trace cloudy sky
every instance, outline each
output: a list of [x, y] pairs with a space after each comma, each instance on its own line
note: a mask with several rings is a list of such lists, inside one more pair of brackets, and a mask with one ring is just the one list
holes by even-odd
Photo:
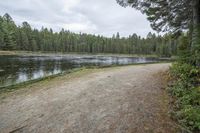
[[110, 37], [115, 33], [119, 32], [121, 36], [127, 36], [131, 34], [136, 33], [144, 37], [148, 34], [149, 31], [152, 31], [149, 23], [146, 19], [146, 16], [142, 14], [134, 9], [130, 8], [124, 8], [118, 5], [115, 0], [0, 0], [0, 14], [2, 15], [6, 13], [6, 12], [10, 14], [14, 20], [18, 25], [25, 21], [29, 22], [33, 27], [39, 29], [43, 26], [49, 28], [53, 28], [54, 31], [58, 31], [62, 28], [75, 32], [81, 32], [94, 34], [98, 34]]

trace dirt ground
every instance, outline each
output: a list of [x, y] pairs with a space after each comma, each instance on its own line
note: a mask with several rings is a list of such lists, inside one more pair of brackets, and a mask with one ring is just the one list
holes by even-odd
[[84, 70], [49, 80], [36, 83], [8, 94], [2, 94], [0, 102], [0, 133], [10, 133], [21, 132], [27, 133], [31, 132], [36, 133], [176, 133], [176, 127], [174, 122], [170, 120], [168, 113], [168, 98], [164, 89], [165, 79], [158, 73], [166, 71], [169, 68], [170, 64], [153, 64], [149, 65], [140, 65], [120, 67], [89, 70]]

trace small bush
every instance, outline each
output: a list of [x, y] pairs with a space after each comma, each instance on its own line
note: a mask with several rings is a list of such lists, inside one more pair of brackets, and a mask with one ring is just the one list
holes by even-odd
[[175, 63], [170, 69], [171, 76], [174, 81], [173, 80], [173, 85], [169, 89], [170, 94], [174, 97], [175, 101], [173, 105], [174, 115], [175, 117], [181, 125], [189, 130], [199, 132], [200, 130], [200, 94], [199, 79], [200, 72], [199, 68], [186, 64]]
[[179, 118], [179, 122], [184, 126], [188, 128], [188, 129], [193, 131], [197, 130], [195, 131], [199, 130], [200, 132], [200, 108], [195, 106], [189, 105], [185, 105], [178, 113], [180, 114], [181, 118]]
[[192, 80], [197, 79], [200, 73], [199, 69], [195, 67], [185, 63], [185, 64], [176, 63], [174, 64], [173, 65], [170, 70], [171, 73], [174, 78], [184, 81], [184, 80], [188, 82], [190, 82]]

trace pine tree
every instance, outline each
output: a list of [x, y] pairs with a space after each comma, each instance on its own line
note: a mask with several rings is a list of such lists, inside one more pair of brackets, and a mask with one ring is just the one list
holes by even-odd
[[178, 46], [178, 50], [179, 60], [181, 63], [186, 63], [184, 62], [189, 63], [190, 59], [190, 57], [189, 59], [190, 55], [189, 50], [190, 52], [189, 47], [189, 39], [188, 34], [182, 34], [179, 38], [178, 42], [179, 41], [180, 42]]
[[143, 13], [147, 15], [147, 17], [150, 22], [153, 29], [159, 31], [168, 31], [178, 34], [176, 35], [180, 35], [181, 31], [185, 30], [190, 30], [190, 26], [192, 25], [192, 41], [191, 50], [193, 57], [191, 58], [194, 65], [196, 65], [200, 66], [200, 0], [167, 0], [169, 1], [163, 0], [117, 0], [118, 3], [124, 7], [129, 6], [133, 7], [139, 10]]
[[[146, 38], [142, 38], [136, 34], [128, 37], [120, 37], [120, 34], [118, 33], [111, 38], [98, 35], [99, 36], [89, 34], [81, 33], [77, 34], [63, 29], [59, 32], [55, 32], [51, 29], [43, 28], [40, 30], [32, 29], [28, 22], [23, 22], [21, 26], [16, 26], [14, 22], [10, 16], [7, 13], [4, 17], [0, 17], [0, 49], [5, 50], [11, 50], [18, 49], [16, 50], [37, 51], [62, 52], [77, 52], [100, 53], [111, 53], [134, 54], [155, 54], [168, 56], [172, 53], [176, 53], [176, 49], [178, 41], [172, 41], [170, 35], [160, 36], [156, 36], [155, 34], [149, 33]], [[162, 39], [165, 39], [164, 43], [162, 44]], [[175, 43], [172, 49], [172, 42]]]
[[2, 26], [3, 38], [3, 42], [2, 49], [7, 50], [13, 50], [15, 49], [17, 44], [16, 43], [16, 28], [17, 28], [14, 22], [10, 16], [10, 15], [6, 13], [3, 17], [3, 20], [1, 26]]
[[27, 35], [23, 29], [21, 32], [21, 48], [22, 50], [26, 50], [26, 51], [30, 49], [29, 45], [29, 41]]
[[168, 0], [170, 1], [162, 0], [117, 0], [118, 3], [124, 7], [129, 6], [133, 7], [139, 10], [143, 13], [146, 14], [148, 19], [151, 23], [152, 28], [158, 31], [169, 31], [178, 32], [184, 29], [188, 29], [190, 24], [191, 24], [192, 16], [191, 17], [192, 11], [192, 1], [200, 1], [198, 0]]
[[4, 39], [2, 38], [4, 38], [3, 27], [3, 19], [0, 15], [0, 50], [4, 49], [3, 48], [4, 43]]

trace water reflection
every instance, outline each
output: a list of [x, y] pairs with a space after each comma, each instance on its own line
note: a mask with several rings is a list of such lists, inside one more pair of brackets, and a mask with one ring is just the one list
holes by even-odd
[[100, 66], [119, 65], [123, 65], [137, 63], [139, 63], [158, 62], [159, 60], [155, 58], [144, 58], [122, 57], [118, 57], [96, 56], [89, 56], [68, 55], [64, 56], [0, 56], [0, 87], [14, 84], [26, 81], [40, 78], [56, 74], [61, 73], [70, 69], [77, 68], [85, 66]]

